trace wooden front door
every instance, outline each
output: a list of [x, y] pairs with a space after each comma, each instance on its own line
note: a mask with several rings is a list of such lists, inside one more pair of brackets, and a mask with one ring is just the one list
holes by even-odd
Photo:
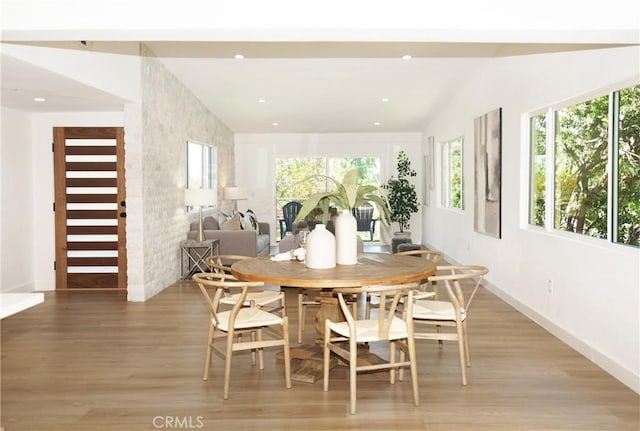
[[124, 129], [120, 127], [54, 127], [54, 136], [55, 235], [56, 239], [56, 290], [102, 290], [127, 291], [127, 264], [125, 230], [126, 214], [126, 205], [124, 181]]

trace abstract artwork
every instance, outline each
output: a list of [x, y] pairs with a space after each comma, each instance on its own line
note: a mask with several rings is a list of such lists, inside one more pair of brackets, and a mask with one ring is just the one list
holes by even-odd
[[474, 231], [501, 239], [501, 107], [475, 119], [474, 124], [475, 156], [474, 168], [475, 178], [474, 223]]

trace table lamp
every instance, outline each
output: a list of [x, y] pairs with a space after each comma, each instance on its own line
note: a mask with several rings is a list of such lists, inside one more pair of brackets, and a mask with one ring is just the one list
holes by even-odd
[[199, 207], [199, 225], [196, 240], [199, 241], [204, 241], [205, 239], [202, 216], [202, 206], [212, 206], [216, 204], [217, 198], [217, 189], [193, 188], [189, 188], [185, 190], [185, 206]]
[[248, 195], [247, 188], [241, 187], [229, 186], [231, 187], [224, 187], [223, 192], [224, 200], [234, 200], [234, 213], [237, 212], [237, 200], [244, 200], [248, 199]]

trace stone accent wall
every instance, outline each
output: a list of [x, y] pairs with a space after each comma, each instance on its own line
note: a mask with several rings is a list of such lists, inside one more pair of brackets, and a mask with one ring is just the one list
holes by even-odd
[[[180, 276], [180, 259], [179, 242], [186, 238], [190, 223], [184, 205], [184, 190], [186, 183], [186, 143], [188, 139], [217, 146], [218, 155], [218, 196], [222, 196], [221, 187], [234, 177], [233, 132], [207, 109], [189, 90], [156, 59], [151, 51], [143, 45], [141, 49], [142, 60], [141, 75], [142, 101], [140, 120], [139, 151], [131, 147], [131, 153], [127, 152], [127, 188], [129, 192], [128, 224], [129, 276], [129, 300], [142, 301], [158, 293], [178, 280]], [[132, 124], [135, 136], [135, 118]]]

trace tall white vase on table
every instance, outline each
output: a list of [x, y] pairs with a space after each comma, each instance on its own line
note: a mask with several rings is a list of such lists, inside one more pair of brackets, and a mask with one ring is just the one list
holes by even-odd
[[357, 247], [357, 223], [355, 218], [349, 210], [343, 210], [335, 220], [336, 254], [336, 263], [342, 265], [355, 265], [357, 262], [357, 256], [358, 252]]
[[334, 268], [336, 265], [336, 243], [334, 235], [326, 229], [326, 226], [322, 224], [317, 224], [312, 231], [308, 234], [305, 247], [305, 266], [314, 269], [323, 269]]

